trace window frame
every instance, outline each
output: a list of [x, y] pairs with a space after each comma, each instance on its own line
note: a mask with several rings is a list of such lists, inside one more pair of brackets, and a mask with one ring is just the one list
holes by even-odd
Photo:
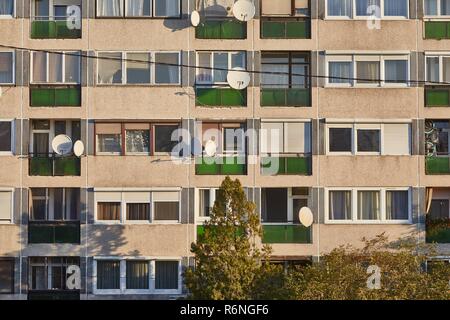
[[13, 3], [13, 11], [12, 15], [0, 15], [0, 20], [3, 19], [12, 19], [16, 18], [17, 14], [16, 9], [16, 0], [11, 0]]
[[[214, 54], [228, 54], [228, 65], [227, 69], [232, 69], [232, 54], [239, 54], [243, 53], [243, 64], [245, 69], [248, 69], [247, 60], [248, 55], [246, 50], [237, 50], [233, 51], [219, 50], [200, 50], [195, 52], [196, 54], [196, 59], [195, 84], [196, 86], [219, 87], [229, 87], [227, 81], [221, 82], [214, 82], [214, 74], [215, 70], [214, 63]], [[201, 67], [199, 63], [199, 54], [210, 54], [209, 66], [211, 73], [211, 81], [199, 81], [198, 77], [201, 71], [205, 67]]]
[[15, 223], [14, 214], [15, 210], [14, 201], [14, 196], [15, 196], [14, 192], [14, 188], [2, 187], [0, 187], [0, 192], [6, 192], [10, 193], [10, 218], [9, 220], [5, 219], [0, 219], [0, 225], [10, 225]]
[[[412, 187], [327, 187], [324, 194], [325, 224], [338, 224], [342, 225], [349, 224], [360, 224], [369, 225], [373, 224], [378, 225], [408, 225], [413, 223], [412, 218], [413, 213], [412, 202]], [[376, 191], [380, 192], [380, 218], [377, 220], [358, 220], [358, 191]], [[386, 195], [388, 191], [408, 191], [408, 220], [400, 220], [386, 219]], [[348, 220], [334, 220], [329, 218], [329, 209], [330, 203], [329, 192], [332, 191], [351, 191], [351, 205], [352, 217]]]
[[196, 205], [195, 206], [195, 213], [196, 221], [202, 224], [206, 221], [210, 220], [210, 216], [200, 216], [200, 208], [202, 204], [200, 201], [200, 192], [208, 190], [210, 193], [210, 199], [209, 203], [212, 210], [213, 207], [216, 199], [216, 193], [218, 189], [219, 191], [219, 187], [210, 187], [212, 188], [204, 187], [200, 187], [195, 189], [195, 197], [194, 201]]
[[[357, 13], [356, 8], [356, 4], [355, 0], [351, 0], [351, 17], [345, 16], [333, 16], [328, 14], [328, 0], [326, 0], [325, 5], [325, 19], [328, 20], [371, 20], [371, 16], [360, 16], [355, 13]], [[380, 0], [380, 20], [406, 20], [410, 19], [410, 10], [409, 6], [410, 4], [410, 0], [406, 0], [408, 1], [406, 8], [407, 9], [406, 16], [391, 16], [385, 15], [384, 8], [384, 0]]]
[[156, 10], [156, 0], [151, 0], [151, 16], [127, 16], [127, 0], [120, 0], [123, 7], [123, 11], [122, 15], [114, 16], [107, 16], [99, 15], [99, 7], [98, 0], [95, 0], [95, 18], [98, 19], [182, 19], [183, 9], [182, 0], [178, 0], [179, 15], [175, 16], [155, 16]]
[[[82, 60], [81, 51], [73, 50], [60, 50], [53, 52], [31, 51], [30, 58], [30, 84], [35, 85], [80, 85], [82, 81]], [[78, 76], [79, 82], [66, 82], [65, 78], [66, 74], [66, 67], [65, 69], [66, 61], [66, 53], [71, 53], [70, 57], [75, 57], [72, 54], [77, 53], [79, 54], [78, 58], [79, 62], [78, 67]], [[34, 81], [34, 66], [33, 61], [34, 57], [34, 53], [44, 53], [46, 56], [46, 81], [38, 82]], [[61, 71], [62, 71], [61, 76], [62, 82], [52, 82], [48, 81], [49, 79], [49, 69], [50, 71], [49, 56], [51, 54], [58, 54], [62, 56], [62, 60]]]
[[[69, 222], [73, 221], [80, 222], [80, 212], [77, 212], [78, 219], [67, 219], [70, 218], [70, 212], [67, 212], [66, 201], [67, 189], [76, 189], [80, 190], [79, 188], [63, 187], [33, 187], [29, 189], [29, 194], [31, 202], [29, 213], [29, 221], [36, 222]], [[61, 205], [63, 206], [64, 210], [63, 215], [63, 219], [54, 219], [55, 213], [55, 209], [53, 206], [53, 212], [49, 212], [51, 207], [49, 202], [56, 199], [50, 195], [50, 189], [62, 189], [62, 201]], [[46, 204], [45, 205], [45, 220], [37, 220], [32, 218], [33, 212], [33, 199], [40, 200], [45, 200]], [[45, 189], [45, 196], [33, 196], [33, 189]]]
[[[10, 53], [12, 58], [12, 82], [6, 82], [4, 83], [0, 82], [0, 86], [11, 86], [15, 85], [16, 81], [16, 69], [15, 71], [16, 65], [16, 55], [14, 50], [1, 50], [0, 53]], [[0, 16], [0, 21], [2, 18], [2, 16]]]
[[[181, 196], [179, 191], [178, 194], [178, 201], [170, 200], [154, 200], [154, 193], [156, 193], [159, 191], [154, 191], [153, 193], [152, 191], [151, 204], [151, 220], [153, 224], [167, 225], [176, 224], [180, 224], [181, 222]], [[160, 203], [178, 203], [178, 219], [176, 220], [159, 220], [155, 219], [155, 214], [156, 212], [155, 205], [157, 202]], [[169, 192], [171, 191], [167, 191], [165, 192]]]
[[423, 19], [426, 20], [432, 20], [445, 19], [450, 19], [450, 15], [441, 15], [441, 0], [436, 0], [437, 2], [437, 14], [435, 15], [426, 15], [425, 10], [425, 1], [427, 0], [423, 0], [423, 15], [424, 13]]
[[294, 0], [292, 1], [291, 2], [291, 13], [288, 15], [279, 15], [263, 14], [263, 4], [261, 1], [260, 10], [260, 16], [263, 17], [275, 18], [278, 17], [282, 18], [286, 17], [299, 18], [310, 18], [311, 16], [311, 0], [307, 0], [308, 4], [308, 13], [310, 14], [306, 15], [296, 14], [296, 11], [295, 0]]
[[[263, 137], [259, 133], [259, 141], [258, 146], [259, 150], [259, 154], [262, 158], [263, 156], [278, 155], [301, 154], [307, 155], [311, 154], [312, 150], [312, 124], [311, 119], [261, 119], [261, 124], [273, 123], [280, 124], [284, 127], [281, 133], [283, 144], [282, 150], [278, 153], [274, 152], [265, 152], [261, 151], [262, 149]], [[298, 138], [303, 138], [305, 152], [301, 153], [297, 152], [292, 152], [286, 151], [286, 146], [287, 136], [286, 125], [291, 123], [296, 124], [302, 124], [305, 126], [309, 126], [310, 132], [308, 137], [303, 133], [299, 134]], [[266, 132], [266, 138], [271, 138], [270, 132]], [[306, 143], [309, 137], [309, 143]], [[308, 151], [305, 150], [309, 147]]]
[[445, 57], [446, 58], [450, 59], [450, 52], [443, 51], [445, 52], [425, 52], [425, 58], [424, 56], [425, 62], [424, 73], [425, 77], [426, 85], [441, 86], [445, 86], [445, 84], [437, 83], [433, 83], [429, 82], [429, 80], [427, 76], [428, 74], [428, 70], [427, 59], [430, 58], [438, 58], [439, 73], [439, 77], [438, 81], [440, 82], [444, 82], [444, 65], [443, 61]]
[[8, 119], [0, 118], [0, 122], [8, 122], [10, 123], [11, 137], [10, 145], [11, 145], [10, 151], [0, 151], [0, 157], [5, 156], [13, 156], [15, 152], [15, 119]]

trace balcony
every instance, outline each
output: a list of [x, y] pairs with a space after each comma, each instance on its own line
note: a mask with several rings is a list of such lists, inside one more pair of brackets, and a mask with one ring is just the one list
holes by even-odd
[[261, 39], [311, 39], [311, 21], [304, 19], [300, 20], [284, 19], [285, 20], [268, 18], [261, 21]]
[[426, 243], [450, 243], [450, 218], [434, 219], [430, 219], [427, 215], [426, 224]]
[[60, 157], [53, 154], [46, 155], [36, 154], [30, 154], [29, 163], [29, 176], [81, 176], [81, 163], [80, 158], [73, 156], [68, 156]]
[[30, 88], [30, 106], [35, 107], [48, 107], [65, 106], [72, 107], [81, 106], [81, 86], [77, 85], [31, 85]]
[[81, 29], [70, 28], [71, 24], [65, 17], [60, 18], [55, 16], [56, 20], [50, 20], [49, 17], [36, 17], [31, 23], [31, 39], [81, 39]]
[[450, 157], [448, 156], [428, 156], [425, 158], [426, 170], [426, 174], [429, 175], [450, 174]]
[[425, 24], [425, 39], [438, 39], [436, 40], [445, 39], [450, 39], [450, 21], [426, 21]]
[[261, 88], [261, 99], [260, 104], [262, 107], [269, 106], [292, 107], [311, 106], [310, 89], [308, 88]]
[[247, 39], [247, 23], [239, 21], [235, 19], [227, 19], [225, 20], [210, 20], [200, 23], [200, 25], [196, 27], [195, 32], [197, 40], [198, 39]]
[[247, 90], [237, 90], [230, 88], [196, 88], [196, 106], [205, 107], [243, 107], [247, 106]]
[[264, 175], [312, 175], [312, 159], [311, 155], [299, 155], [297, 156], [287, 156], [277, 157], [273, 156], [261, 157], [261, 174]]
[[32, 243], [37, 244], [37, 243], [54, 244], [60, 243], [75, 244], [80, 244], [80, 221], [29, 221], [28, 228], [28, 243]]
[[246, 156], [219, 156], [217, 157], [198, 157], [196, 160], [196, 164], [195, 169], [196, 175], [246, 175], [247, 171]]
[[[197, 239], [198, 239], [204, 236], [205, 232], [205, 230], [207, 227], [209, 231], [214, 231], [219, 227], [211, 225], [208, 227], [203, 226], [205, 225], [197, 225]], [[241, 236], [245, 234], [245, 232], [243, 228], [238, 228], [236, 232], [236, 236]]]
[[301, 225], [284, 224], [286, 225], [263, 225], [263, 235], [262, 242], [265, 243], [277, 244], [289, 243], [308, 244], [312, 243], [312, 228], [310, 227], [307, 228]]
[[425, 106], [428, 107], [450, 107], [450, 86], [425, 86]]
[[79, 300], [80, 298], [80, 291], [78, 290], [58, 290], [54, 289], [56, 290], [30, 290], [28, 293], [28, 300]]

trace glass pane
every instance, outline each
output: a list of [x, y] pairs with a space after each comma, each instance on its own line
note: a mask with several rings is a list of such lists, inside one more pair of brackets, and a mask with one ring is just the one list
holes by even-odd
[[177, 125], [158, 125], [154, 127], [155, 129], [155, 152], [164, 152], [171, 153], [173, 149], [178, 143], [178, 141], [172, 141], [172, 133], [179, 128], [178, 127]]
[[329, 83], [339, 83], [350, 84], [353, 82], [350, 80], [351, 76], [351, 62], [330, 62], [329, 65]]
[[373, 61], [357, 61], [357, 83], [362, 84], [378, 84], [379, 80], [379, 73], [380, 69], [379, 66], [379, 62]]
[[246, 66], [246, 60], [245, 62], [246, 54], [243, 52], [239, 52], [237, 53], [231, 53], [231, 68], [239, 67], [241, 68], [245, 68]]
[[43, 199], [33, 199], [32, 204], [32, 215], [31, 219], [34, 220], [46, 220], [46, 202], [45, 198]]
[[67, 12], [67, 7], [69, 6], [63, 5], [54, 5], [53, 10], [54, 20], [57, 20], [62, 21], [66, 20]]
[[63, 220], [64, 218], [64, 208], [63, 201], [64, 193], [63, 188], [53, 188], [52, 193], [53, 191], [53, 220]]
[[77, 53], [71, 52], [70, 55], [65, 55], [65, 82], [74, 83], [80, 83], [80, 57]]
[[396, 16], [407, 17], [408, 9], [408, 0], [384, 0], [384, 15], [387, 16]]
[[405, 83], [406, 85], [408, 78], [408, 62], [404, 60], [386, 60], [385, 63], [385, 81], [388, 83]]
[[210, 206], [210, 190], [208, 189], [204, 189], [199, 191], [199, 206], [200, 204], [199, 211], [199, 216], [202, 217], [208, 217], [210, 214], [211, 207]]
[[[197, 69], [197, 72], [196, 81], [200, 83], [211, 83], [212, 81], [212, 70], [210, 69]], [[197, 57], [198, 59], [198, 66], [200, 67], [204, 67], [211, 68], [211, 53], [198, 53]]]
[[[216, 83], [223, 83], [227, 81], [228, 67], [228, 53], [214, 53], [213, 55], [214, 71], [214, 75], [213, 82]], [[224, 69], [222, 70], [216, 70], [218, 69]]]
[[329, 191], [329, 220], [351, 220], [352, 218], [351, 191]]
[[122, 83], [122, 62], [121, 60], [122, 56], [120, 52], [118, 53], [99, 53], [98, 56], [101, 59], [98, 59], [98, 83], [102, 84]]
[[126, 153], [144, 153], [148, 154], [150, 151], [150, 134], [149, 130], [126, 130]]
[[439, 58], [437, 57], [427, 57], [426, 62], [427, 75], [427, 79], [425, 80], [432, 82], [439, 82]]
[[160, 84], [176, 84], [180, 82], [180, 67], [178, 66], [179, 62], [179, 53], [155, 53], [155, 63], [156, 61], [155, 70], [155, 83]]
[[11, 126], [11, 122], [9, 121], [1, 121], [0, 124], [0, 152], [8, 152], [12, 151], [12, 147], [11, 143], [12, 137]]
[[151, 0], [126, 0], [126, 15], [129, 16], [139, 17], [140, 16], [151, 16]]
[[[13, 83], [13, 53], [9, 52], [0, 52], [0, 83]], [[1, 0], [0, 1], [0, 9], [1, 7]]]
[[446, 82], [450, 82], [450, 57], [444, 57], [442, 58], [443, 68], [443, 81]]
[[155, 261], [155, 289], [178, 289], [178, 261]]
[[375, 129], [375, 130], [360, 129], [358, 130], [357, 131], [357, 137], [358, 141], [357, 146], [357, 151], [360, 152], [380, 152], [380, 130]]
[[180, 16], [180, 0], [154, 0], [155, 2], [155, 16], [162, 17], [176, 17]]
[[63, 54], [49, 53], [48, 55], [49, 63], [48, 61], [49, 67], [49, 82], [52, 83], [58, 83], [62, 82], [62, 68]]
[[32, 285], [31, 285], [33, 290], [47, 290], [48, 288], [48, 281], [47, 277], [46, 268], [45, 266], [32, 266], [31, 269], [31, 281]]
[[157, 220], [179, 220], [179, 202], [155, 202], [154, 205], [154, 219]]
[[291, 81], [292, 87], [301, 88], [306, 88], [310, 85], [308, 85], [309, 81], [309, 67], [304, 65], [292, 65], [292, 79]]
[[97, 220], [120, 220], [121, 212], [121, 206], [120, 202], [99, 202], [97, 205]]
[[287, 88], [289, 85], [289, 65], [277, 64], [262, 64], [261, 85], [265, 87], [278, 87]]
[[330, 16], [342, 16], [351, 17], [352, 15], [352, 1], [354, 0], [328, 0], [327, 3], [327, 14]]
[[438, 15], [438, 0], [424, 0], [424, 9], [425, 15]]
[[35, 8], [35, 15], [38, 20], [48, 20], [49, 14], [49, 0], [35, 0], [34, 4]]
[[151, 57], [149, 53], [127, 53], [127, 59], [135, 61], [127, 61], [126, 64], [127, 79], [127, 83], [134, 84], [141, 84], [145, 83], [149, 85], [150, 81], [151, 67], [150, 63], [142, 62], [137, 61], [151, 61]]
[[386, 219], [391, 220], [408, 220], [409, 216], [408, 211], [408, 191], [386, 191]]
[[441, 11], [440, 15], [444, 16], [449, 15], [450, 15], [450, 0], [441, 0]]
[[329, 151], [332, 152], [351, 152], [352, 150], [352, 129], [350, 128], [330, 128], [329, 131]]
[[13, 15], [14, 11], [14, 0], [0, 0], [0, 16], [4, 15], [11, 16]]
[[112, 17], [123, 16], [123, 0], [97, 0], [97, 15], [100, 16]]
[[47, 54], [43, 52], [34, 52], [32, 53], [33, 61], [32, 78], [33, 82], [46, 82], [47, 80]]
[[126, 289], [149, 289], [149, 261], [126, 261]]
[[225, 128], [224, 131], [224, 151], [227, 152], [242, 152], [245, 150], [243, 150], [245, 135], [243, 129], [239, 128]]
[[14, 260], [0, 260], [0, 293], [12, 293], [14, 290]]
[[121, 136], [120, 134], [99, 134], [98, 137], [98, 151], [101, 152], [108, 152], [119, 153], [122, 151]]
[[449, 200], [441, 199], [436, 199], [432, 200], [431, 206], [429, 214], [431, 219], [433, 220], [438, 219], [446, 219], [450, 217], [449, 212]]
[[41, 156], [45, 157], [48, 156], [49, 152], [49, 133], [34, 133], [33, 136], [33, 154], [37, 156]]
[[120, 261], [115, 261], [97, 260], [97, 289], [120, 289]]
[[59, 289], [61, 290], [66, 288], [65, 284], [66, 280], [66, 267], [62, 266], [54, 266], [56, 267], [51, 267], [52, 272], [51, 281], [51, 289]]
[[150, 204], [148, 203], [127, 203], [127, 208], [126, 206], [127, 212], [127, 220], [150, 220]]
[[32, 123], [33, 129], [38, 130], [49, 130], [50, 128], [50, 121], [48, 120], [32, 120]]
[[288, 198], [288, 188], [263, 188], [261, 191], [261, 213], [263, 222], [274, 223], [283, 223], [287, 222], [288, 212], [288, 208], [287, 204]]
[[380, 191], [358, 191], [358, 220], [376, 220], [380, 219]]
[[380, 12], [380, 8], [381, 8], [380, 4], [380, 0], [355, 0], [356, 4], [356, 15], [359, 16], [370, 16]]
[[66, 122], [64, 121], [55, 121], [54, 126], [55, 136], [62, 134], [66, 134]]

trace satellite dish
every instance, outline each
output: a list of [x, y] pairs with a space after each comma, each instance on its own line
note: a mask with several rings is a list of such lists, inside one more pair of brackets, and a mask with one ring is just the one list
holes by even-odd
[[299, 220], [303, 226], [308, 227], [310, 227], [313, 223], [313, 215], [311, 210], [307, 207], [302, 207], [299, 211]]
[[81, 140], [77, 140], [74, 144], [73, 149], [73, 153], [74, 151], [75, 156], [80, 157], [84, 152], [84, 144]]
[[190, 18], [192, 26], [197, 27], [200, 23], [200, 16], [199, 12], [194, 10], [194, 11], [191, 12], [191, 16]]
[[227, 77], [227, 81], [231, 88], [238, 90], [242, 90], [248, 87], [248, 86], [250, 82], [250, 75], [244, 68], [238, 67], [232, 69], [232, 71], [229, 71]]
[[70, 137], [66, 135], [62, 134], [53, 138], [52, 143], [52, 148], [54, 152], [60, 155], [64, 155], [69, 154], [72, 150], [72, 141]]
[[205, 145], [205, 152], [208, 156], [212, 157], [216, 155], [217, 147], [216, 143], [214, 141], [210, 140], [208, 140]]
[[237, 19], [241, 21], [247, 21], [251, 20], [255, 16], [256, 10], [254, 5], [252, 2], [245, 0], [238, 0], [233, 6], [233, 13], [236, 18]]

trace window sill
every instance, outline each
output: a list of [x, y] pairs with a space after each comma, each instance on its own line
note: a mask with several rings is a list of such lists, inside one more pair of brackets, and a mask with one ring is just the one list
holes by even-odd
[[4, 221], [0, 221], [0, 225], [15, 225], [12, 220], [7, 221], [3, 220]]
[[332, 225], [413, 225], [412, 221], [406, 220], [397, 220], [393, 221], [385, 220], [374, 220], [376, 221], [370, 220], [350, 221], [345, 220], [339, 221], [325, 220], [325, 224]]

